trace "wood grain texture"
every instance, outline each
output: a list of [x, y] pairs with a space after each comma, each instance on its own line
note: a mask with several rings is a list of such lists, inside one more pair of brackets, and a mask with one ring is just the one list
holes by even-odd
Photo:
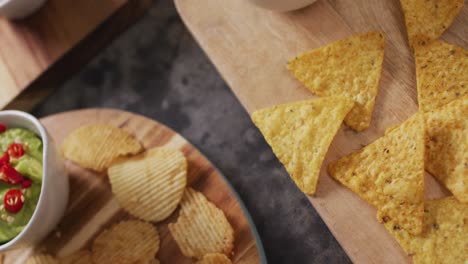
[[[363, 147], [384, 134], [385, 129], [404, 120], [417, 111], [417, 96], [414, 64], [411, 51], [408, 46], [403, 16], [398, 0], [381, 1], [365, 0], [318, 0], [315, 4], [303, 9], [286, 13], [279, 13], [261, 9], [253, 6], [246, 0], [175, 0], [179, 12], [185, 23], [246, 109], [251, 112], [257, 109], [291, 101], [303, 100], [315, 97], [286, 70], [287, 61], [304, 52], [365, 31], [380, 31], [385, 34], [386, 42], [384, 66], [371, 127], [360, 134], [343, 126], [336, 136], [323, 165], [318, 185], [318, 191], [314, 197], [308, 198], [353, 261], [357, 263], [405, 263], [410, 261], [395, 241], [375, 219], [376, 211], [353, 193], [330, 178], [325, 170], [329, 162]], [[468, 49], [468, 6], [465, 5], [442, 39]], [[433, 198], [447, 195], [447, 191], [440, 186], [431, 176], [426, 175], [426, 198]]]
[[[53, 87], [57, 86], [56, 79], [63, 81], [64, 77], [75, 71], [78, 65], [83, 65], [96, 51], [98, 47], [102, 47], [104, 42], [108, 42], [119, 32], [143, 13], [151, 4], [152, 0], [105, 0], [101, 1], [85, 0], [80, 1], [66, 0], [49, 0], [44, 7], [30, 17], [20, 21], [10, 21], [0, 17], [0, 108], [14, 108], [27, 109], [32, 107], [47, 95]], [[108, 32], [113, 34], [104, 33], [102, 29], [99, 35], [90, 34], [107, 22], [111, 21], [105, 24]], [[73, 59], [66, 55], [71, 51], [79, 47], [80, 56], [75, 55]], [[48, 75], [46, 81], [42, 80], [37, 84], [36, 80], [44, 73]], [[88, 38], [93, 36], [93, 40], [85, 45], [78, 45]], [[66, 59], [66, 63], [62, 63], [58, 68], [53, 66], [62, 59]], [[28, 91], [28, 96], [18, 98], [24, 91]], [[14, 100], [21, 100], [21, 102], [13, 104]]]
[[[47, 117], [41, 120], [59, 147], [66, 136], [71, 132], [81, 126], [94, 123], [102, 122], [111, 124], [130, 132], [147, 148], [159, 146], [166, 146], [179, 149], [184, 153], [188, 161], [188, 184], [195, 189], [200, 191], [211, 201], [224, 211], [235, 232], [235, 243], [233, 263], [260, 263], [260, 258], [255, 239], [254, 234], [242, 209], [234, 194], [219, 171], [193, 146], [178, 134], [165, 126], [153, 120], [138, 115], [116, 110], [92, 109], [64, 113]], [[90, 244], [100, 231], [121, 220], [133, 218], [120, 209], [112, 194], [107, 176], [84, 169], [71, 162], [67, 161], [66, 166], [70, 179], [70, 200], [66, 214], [59, 225], [35, 250], [39, 252], [44, 251], [59, 256], [65, 256], [82, 248], [90, 248]], [[156, 257], [163, 263], [192, 263], [192, 260], [183, 256], [175, 242], [172, 238], [167, 227], [168, 223], [177, 221], [177, 211], [167, 219], [156, 225], [161, 239], [161, 247]], [[33, 249], [11, 251], [5, 255], [5, 263], [23, 263]]]

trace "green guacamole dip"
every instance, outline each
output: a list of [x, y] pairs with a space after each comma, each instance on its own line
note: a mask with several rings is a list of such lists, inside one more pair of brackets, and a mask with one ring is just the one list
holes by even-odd
[[[9, 146], [13, 143], [19, 143], [24, 146], [24, 154], [18, 158], [10, 158], [10, 165], [25, 178], [31, 180], [31, 186], [27, 188], [23, 188], [19, 186], [0, 181], [0, 243], [5, 243], [12, 239], [22, 231], [29, 221], [32, 216], [37, 205], [41, 190], [43, 167], [42, 163], [43, 151], [43, 147], [42, 140], [33, 132], [25, 129], [17, 128], [11, 128], [0, 134], [0, 155], [6, 152]], [[15, 189], [22, 190], [24, 197], [24, 204], [20, 211], [15, 213], [11, 213], [6, 210], [4, 204], [4, 196], [10, 189]]]

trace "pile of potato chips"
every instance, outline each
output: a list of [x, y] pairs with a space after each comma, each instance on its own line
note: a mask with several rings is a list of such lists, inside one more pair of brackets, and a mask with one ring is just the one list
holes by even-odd
[[234, 231], [222, 210], [212, 203], [201, 193], [187, 186], [187, 162], [182, 152], [166, 147], [155, 147], [145, 151], [141, 144], [131, 135], [123, 130], [107, 124], [95, 124], [78, 128], [65, 139], [62, 148], [65, 157], [83, 167], [100, 172], [107, 171], [113, 193], [120, 206], [135, 218], [117, 223], [99, 234], [92, 242], [91, 250], [83, 250], [61, 259], [46, 254], [34, 255], [28, 259], [27, 264], [64, 263], [68, 264], [95, 263], [103, 264], [108, 263], [160, 263], [156, 258], [160, 245], [160, 239], [156, 223], [163, 221], [175, 212], [180, 204], [177, 222], [169, 224], [170, 233], [184, 255], [196, 259], [197, 263], [231, 263], [229, 258], [232, 254], [234, 245]]
[[[450, 25], [464, 4], [464, 0], [400, 0], [404, 14], [409, 42], [415, 56], [419, 111], [400, 125], [388, 129], [385, 135], [358, 151], [328, 164], [328, 172], [333, 178], [353, 191], [377, 209], [377, 220], [384, 225], [416, 263], [468, 263], [468, 67], [468, 51], [437, 39]], [[321, 166], [330, 145], [342, 122], [358, 132], [369, 127], [382, 69], [384, 54], [384, 38], [381, 33], [370, 32], [357, 35], [308, 52], [293, 59], [287, 65], [288, 70], [309, 89], [321, 98], [275, 106], [259, 110], [252, 114], [252, 119], [263, 135], [298, 187], [306, 194], [315, 194]], [[436, 200], [424, 200], [424, 177], [425, 169], [429, 172], [454, 195]]]

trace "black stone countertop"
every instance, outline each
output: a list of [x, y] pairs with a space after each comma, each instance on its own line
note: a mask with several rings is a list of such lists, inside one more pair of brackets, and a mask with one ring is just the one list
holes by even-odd
[[307, 199], [296, 187], [250, 120], [249, 116], [182, 23], [171, 0], [156, 1], [145, 16], [106, 48], [80, 72], [61, 87], [41, 105], [34, 110], [33, 114], [40, 117], [68, 110], [93, 107], [107, 107], [123, 109], [141, 114], [162, 122], [181, 134], [197, 147], [225, 174], [242, 198], [253, 218], [263, 243], [269, 263], [351, 263], [348, 258]]

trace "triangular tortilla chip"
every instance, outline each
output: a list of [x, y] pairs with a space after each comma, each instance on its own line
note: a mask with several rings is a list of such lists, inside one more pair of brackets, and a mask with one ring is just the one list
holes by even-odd
[[411, 46], [413, 46], [417, 43], [425, 42], [437, 39], [452, 23], [452, 22], [461, 9], [464, 3], [464, 0], [400, 0], [401, 5], [404, 13], [408, 37]]
[[394, 236], [401, 246], [409, 255], [413, 255], [413, 263], [417, 264], [436, 263], [467, 263], [468, 257], [468, 204], [461, 203], [453, 197], [447, 197], [441, 199], [426, 201], [425, 207], [423, 232], [419, 235], [413, 235], [403, 228], [396, 228], [390, 223], [386, 223], [385, 226], [392, 235]]
[[419, 107], [422, 112], [434, 110], [456, 99], [468, 94], [468, 51], [456, 46], [437, 40], [432, 42], [417, 46], [415, 48], [416, 69]]
[[458, 99], [439, 109], [425, 114], [426, 130], [426, 151], [425, 168], [428, 171], [451, 191], [457, 199], [464, 203], [468, 203], [468, 111], [468, 96]]
[[341, 95], [355, 100], [355, 105], [345, 119], [346, 124], [357, 131], [361, 131], [369, 127], [371, 120], [380, 78], [381, 74], [384, 55], [384, 38], [381, 33], [371, 32], [344, 39], [304, 54], [290, 61], [287, 66], [288, 70], [300, 81], [314, 93], [320, 96], [332, 96]]
[[413, 234], [420, 234], [422, 226], [424, 193], [424, 121], [420, 115], [415, 115], [400, 126], [395, 128], [388, 134], [380, 138], [357, 152], [333, 162], [329, 167], [329, 172], [331, 176], [355, 192], [378, 209], [377, 218], [380, 222], [393, 224], [406, 229]]
[[289, 174], [299, 188], [306, 194], [314, 194], [315, 192], [321, 166], [328, 149], [344, 118], [354, 104], [352, 100], [342, 97], [325, 97], [317, 99], [275, 106], [257, 111], [252, 114], [252, 120], [262, 133], [278, 158], [284, 165]]

